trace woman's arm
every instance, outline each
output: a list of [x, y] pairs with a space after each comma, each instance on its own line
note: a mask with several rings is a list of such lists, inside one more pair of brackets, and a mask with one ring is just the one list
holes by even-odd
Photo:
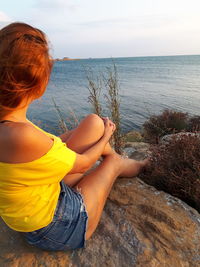
[[109, 119], [105, 119], [104, 121], [105, 127], [104, 134], [98, 142], [83, 153], [81, 154], [76, 153], [76, 160], [72, 169], [69, 173], [69, 174], [78, 173], [83, 173], [85, 172], [93, 166], [93, 165], [99, 158], [102, 154], [105, 148], [105, 147], [116, 128], [114, 123], [110, 120]]

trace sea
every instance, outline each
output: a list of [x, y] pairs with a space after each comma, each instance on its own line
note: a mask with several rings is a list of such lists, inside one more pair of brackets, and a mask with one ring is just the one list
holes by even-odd
[[200, 115], [200, 55], [185, 55], [183, 56], [167, 56], [145, 57], [103, 58], [93, 58], [77, 60], [61, 61], [55, 62], [49, 83], [45, 93], [40, 99], [34, 101], [30, 106], [27, 115], [29, 119], [46, 130], [56, 134], [58, 133], [59, 125], [59, 117], [61, 116], [69, 129], [74, 128], [79, 121], [89, 113], [93, 112], [93, 107], [89, 101], [88, 76], [97, 85], [101, 82], [101, 92], [99, 97], [99, 101], [102, 107], [102, 115], [110, 117], [107, 98], [108, 90], [105, 85], [107, 79], [110, 71], [114, 72], [114, 65], [117, 72], [118, 86], [118, 90], [120, 105], [121, 127], [124, 133], [133, 130], [140, 130], [143, 124], [150, 116], [159, 114], [166, 109], [170, 109], [183, 112], [187, 112], [190, 115]]

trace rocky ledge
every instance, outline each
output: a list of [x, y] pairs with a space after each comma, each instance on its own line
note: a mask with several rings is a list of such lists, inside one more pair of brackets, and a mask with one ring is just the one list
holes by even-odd
[[[138, 178], [119, 178], [115, 184], [111, 192], [102, 215], [100, 223], [95, 233], [91, 239], [87, 241], [86, 248], [71, 252], [49, 252], [40, 250], [30, 246], [25, 243], [21, 235], [11, 230], [0, 220], [0, 267], [36, 267], [38, 266], [61, 267], [71, 266], [80, 267], [98, 267], [102, 266], [117, 267], [129, 266], [144, 267], [181, 267], [196, 267], [200, 266], [200, 214], [182, 201], [152, 187], [147, 185]], [[148, 145], [143, 143], [129, 143], [126, 148], [127, 153], [133, 157], [140, 159], [144, 156], [148, 149]]]

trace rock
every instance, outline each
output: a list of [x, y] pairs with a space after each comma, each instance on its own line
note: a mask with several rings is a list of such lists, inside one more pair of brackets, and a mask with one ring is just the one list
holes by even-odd
[[148, 153], [149, 155], [149, 150], [148, 152], [150, 145], [148, 143], [140, 142], [127, 142], [124, 149], [125, 156], [126, 154], [129, 158], [133, 158], [137, 160], [142, 160], [147, 157]]
[[132, 131], [128, 132], [125, 136], [126, 142], [142, 142], [144, 139], [141, 134], [140, 132], [136, 131]]
[[[91, 239], [87, 241], [86, 248], [77, 250], [72, 252], [48, 252], [37, 249], [25, 243], [25, 242], [20, 234], [11, 230], [0, 220], [0, 267], [63, 267], [69, 266], [74, 267], [125, 267], [129, 266], [144, 267], [196, 267], [200, 266], [200, 214], [195, 210], [178, 199], [147, 185], [138, 178], [120, 178], [116, 182], [110, 194], [103, 212], [101, 220], [97, 229]], [[145, 155], [144, 144], [133, 146], [135, 152], [141, 151], [141, 157]]]
[[195, 267], [200, 266], [200, 214], [181, 201], [163, 192], [157, 190], [152, 187], [147, 185], [137, 178], [135, 179], [120, 179], [116, 182], [110, 195], [103, 213], [101, 221], [92, 239], [87, 242], [87, 249], [75, 252], [72, 258], [73, 266], [107, 266], [111, 267], [120, 266], [137, 266], [146, 267], [160, 266], [187, 267], [191, 266]]
[[186, 132], [179, 132], [181, 133], [171, 134], [165, 135], [160, 139], [160, 143], [163, 144], [167, 144], [173, 137], [180, 138], [184, 136], [191, 136], [200, 137], [200, 133]]
[[0, 218], [0, 267], [37, 267], [42, 266], [40, 267], [46, 266], [50, 267], [63, 266], [69, 266], [71, 252], [62, 253], [64, 252], [50, 252], [40, 250], [29, 245], [24, 241], [21, 234], [10, 229], [6, 226], [4, 222]]

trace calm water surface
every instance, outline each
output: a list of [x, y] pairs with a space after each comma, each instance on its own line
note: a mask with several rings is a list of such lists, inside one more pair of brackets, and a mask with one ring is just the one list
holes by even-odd
[[[59, 107], [64, 118], [67, 118], [69, 127], [74, 121], [71, 114], [74, 113], [79, 120], [92, 111], [92, 107], [88, 101], [88, 91], [87, 87], [88, 83], [86, 77], [86, 69], [92, 69], [94, 77], [99, 75], [99, 73], [105, 72], [107, 67], [113, 67], [113, 61], [115, 62], [118, 72], [120, 88], [122, 128], [124, 132], [134, 129], [139, 130], [147, 118], [153, 114], [157, 114], [167, 108], [190, 113], [191, 114], [200, 115], [199, 109], [200, 95], [200, 54], [193, 56], [178, 56], [156, 57], [117, 58], [95, 59], [86, 59], [75, 61], [55, 62], [49, 85], [43, 97], [39, 100], [34, 101], [29, 108], [28, 115], [29, 119], [42, 126], [46, 130], [56, 133], [56, 128], [58, 128], [58, 117], [51, 98], [53, 98]], [[102, 96], [106, 93], [103, 90], [101, 99], [104, 115], [107, 117], [108, 113], [105, 98]]]

